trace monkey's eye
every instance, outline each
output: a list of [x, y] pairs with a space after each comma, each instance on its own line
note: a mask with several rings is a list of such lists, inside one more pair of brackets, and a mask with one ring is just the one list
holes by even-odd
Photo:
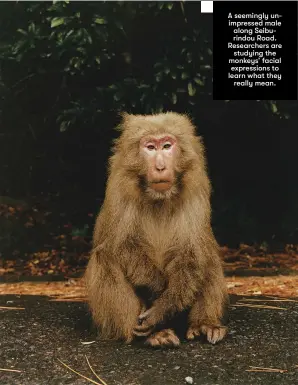
[[167, 143], [162, 147], [165, 149], [170, 149], [172, 145], [170, 144], [172, 143]]
[[151, 151], [155, 149], [155, 146], [151, 144], [149, 144], [148, 146], [147, 144], [147, 149]]

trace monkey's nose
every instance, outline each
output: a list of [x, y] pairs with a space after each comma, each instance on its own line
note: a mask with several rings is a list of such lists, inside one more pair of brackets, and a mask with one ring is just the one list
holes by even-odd
[[156, 170], [160, 172], [165, 170], [165, 166], [163, 165], [156, 165]]

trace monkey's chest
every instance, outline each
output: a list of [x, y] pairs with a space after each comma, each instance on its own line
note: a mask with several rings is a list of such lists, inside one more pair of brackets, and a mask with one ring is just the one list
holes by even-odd
[[161, 267], [163, 266], [164, 256], [167, 250], [174, 244], [176, 237], [176, 232], [174, 227], [171, 223], [161, 220], [162, 221], [149, 222], [142, 224], [142, 232], [146, 242], [150, 247], [149, 257], [158, 265]]

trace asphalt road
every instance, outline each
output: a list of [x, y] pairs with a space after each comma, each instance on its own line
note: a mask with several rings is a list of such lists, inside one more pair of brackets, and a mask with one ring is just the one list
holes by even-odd
[[[189, 383], [197, 385], [298, 385], [298, 302], [287, 302], [267, 303], [271, 305], [286, 308], [287, 310], [262, 309], [242, 307], [230, 307], [229, 335], [223, 342], [214, 346], [203, 341], [184, 342], [179, 349], [156, 350], [138, 345], [125, 345], [115, 342], [102, 342], [96, 339], [96, 332], [92, 326], [90, 317], [85, 303], [63, 302], [49, 302], [47, 298], [32, 296], [0, 296], [0, 306], [23, 306], [25, 310], [0, 310], [0, 368], [11, 368], [21, 370], [21, 373], [0, 371], [0, 385], [38, 385], [91, 384], [63, 366], [58, 359], [86, 376], [96, 380], [88, 366], [85, 357], [87, 356], [93, 368], [104, 380], [109, 385], [181, 385]], [[275, 368], [288, 370], [284, 373], [246, 372], [251, 366]], [[233, 297], [232, 304], [239, 298]], [[96, 341], [90, 344], [83, 343]]]

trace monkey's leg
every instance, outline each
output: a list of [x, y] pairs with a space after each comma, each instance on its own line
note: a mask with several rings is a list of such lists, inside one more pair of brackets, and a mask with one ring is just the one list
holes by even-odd
[[135, 325], [142, 308], [142, 305], [135, 293], [132, 286], [128, 283], [120, 269], [117, 267], [101, 265], [97, 262], [95, 253], [91, 258], [86, 271], [85, 277], [89, 302], [89, 304], [95, 324], [100, 328], [101, 336], [105, 339], [120, 339], [129, 342], [133, 339], [133, 329]]
[[202, 290], [197, 300], [191, 309], [189, 316], [189, 327], [186, 336], [187, 339], [191, 340], [199, 336], [201, 333], [206, 335], [208, 341], [214, 344], [223, 339], [227, 333], [227, 328], [222, 323], [222, 319], [228, 303], [228, 298], [224, 279], [221, 273], [217, 275], [209, 276], [206, 286]]
[[200, 269], [197, 265], [196, 257], [191, 247], [178, 255], [180, 248], [177, 250], [171, 250], [167, 257], [170, 261], [166, 264], [165, 271], [167, 278], [168, 284], [166, 288], [158, 298], [153, 302], [152, 306], [138, 317], [139, 321], [135, 328], [135, 334], [144, 333], [167, 320], [171, 320], [176, 315], [193, 306], [197, 298], [198, 287], [202, 279]]
[[180, 345], [180, 341], [178, 337], [175, 333], [173, 329], [163, 329], [153, 334], [147, 339], [145, 344], [155, 348], [164, 347], [177, 347]]

